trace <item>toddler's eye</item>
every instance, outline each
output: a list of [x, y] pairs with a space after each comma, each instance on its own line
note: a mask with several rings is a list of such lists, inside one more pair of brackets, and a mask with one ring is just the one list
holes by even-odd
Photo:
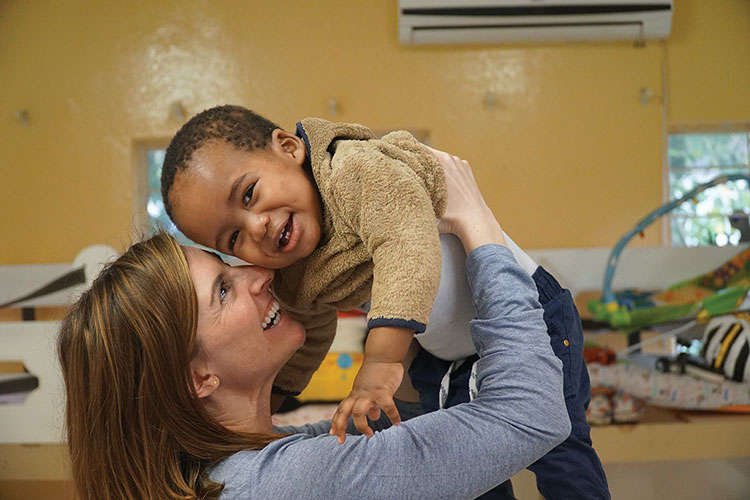
[[243, 203], [246, 207], [249, 204], [252, 199], [255, 183], [253, 183], [247, 190], [243, 196]]
[[228, 245], [230, 252], [234, 252], [234, 247], [239, 235], [239, 231], [236, 231], [231, 234]]

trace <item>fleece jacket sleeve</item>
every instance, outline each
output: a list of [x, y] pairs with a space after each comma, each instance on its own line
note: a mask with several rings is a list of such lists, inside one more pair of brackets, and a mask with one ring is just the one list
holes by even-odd
[[439, 286], [441, 265], [441, 254], [437, 223], [436, 205], [421, 178], [409, 165], [421, 162], [438, 162], [431, 153], [408, 134], [389, 136], [390, 140], [372, 141], [338, 141], [332, 161], [332, 175], [329, 186], [333, 194], [330, 198], [335, 206], [334, 212], [341, 215], [349, 229], [363, 242], [373, 260], [373, 275], [372, 296], [368, 318], [368, 328], [387, 326], [407, 328], [419, 333], [424, 331]]

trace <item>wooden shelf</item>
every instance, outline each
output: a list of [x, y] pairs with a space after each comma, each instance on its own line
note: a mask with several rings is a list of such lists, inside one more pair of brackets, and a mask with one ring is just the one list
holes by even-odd
[[675, 411], [646, 407], [643, 421], [636, 424], [619, 424], [592, 427], [592, 442], [603, 463], [687, 460], [696, 459], [716, 459], [750, 457], [750, 414], [736, 414], [713, 412]]

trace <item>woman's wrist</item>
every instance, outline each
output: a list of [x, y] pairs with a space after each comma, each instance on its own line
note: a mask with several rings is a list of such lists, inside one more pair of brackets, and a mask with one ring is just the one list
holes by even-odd
[[461, 240], [467, 255], [473, 250], [481, 246], [489, 244], [507, 245], [503, 232], [499, 224], [490, 211], [487, 216], [477, 218], [466, 222], [456, 229], [455, 234]]

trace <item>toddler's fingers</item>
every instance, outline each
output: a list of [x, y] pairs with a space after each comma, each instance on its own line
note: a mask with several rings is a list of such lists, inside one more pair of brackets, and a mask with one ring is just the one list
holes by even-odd
[[331, 427], [330, 434], [338, 436], [338, 443], [344, 443], [346, 438], [345, 436], [348, 419], [352, 411], [353, 402], [348, 398], [341, 402], [334, 415], [331, 421]]
[[401, 421], [400, 415], [392, 398], [390, 397], [382, 397], [378, 400], [378, 404], [386, 414], [390, 420], [393, 425], [399, 425]]
[[375, 406], [371, 407], [368, 413], [368, 418], [373, 421], [379, 419], [380, 417], [381, 411], [379, 407]]
[[374, 405], [372, 400], [365, 398], [358, 398], [352, 409], [352, 415], [355, 426], [360, 432], [368, 437], [372, 437], [374, 433], [370, 427], [366, 416]]

